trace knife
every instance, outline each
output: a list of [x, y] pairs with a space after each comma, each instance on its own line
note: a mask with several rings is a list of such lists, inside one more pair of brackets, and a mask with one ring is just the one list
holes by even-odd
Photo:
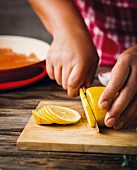
[[86, 95], [86, 89], [84, 85], [83, 87], [81, 87], [79, 91], [80, 91], [80, 96], [82, 103], [86, 116], [88, 123], [91, 127], [95, 129], [96, 132], [99, 132], [99, 127], [97, 122], [93, 111], [91, 105], [90, 107], [90, 103], [89, 103], [87, 98]]

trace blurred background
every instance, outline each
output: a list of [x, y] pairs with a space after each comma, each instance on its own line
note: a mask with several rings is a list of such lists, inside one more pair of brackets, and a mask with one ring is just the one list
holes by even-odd
[[33, 11], [30, 5], [27, 1], [28, 0], [0, 0], [0, 35], [14, 35], [25, 36], [35, 38], [46, 41], [46, 42], [51, 43], [52, 39], [52, 38], [48, 32], [46, 30], [40, 20], [37, 16]]

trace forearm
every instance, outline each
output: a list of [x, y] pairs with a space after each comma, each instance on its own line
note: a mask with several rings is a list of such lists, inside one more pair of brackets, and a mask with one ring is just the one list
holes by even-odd
[[66, 29], [72, 29], [76, 27], [78, 27], [86, 30], [87, 32], [87, 29], [84, 22], [82, 17], [79, 12], [74, 3], [73, 0], [28, 0], [34, 10], [40, 18], [44, 25], [50, 33], [54, 36], [55, 36], [58, 31], [62, 31]]

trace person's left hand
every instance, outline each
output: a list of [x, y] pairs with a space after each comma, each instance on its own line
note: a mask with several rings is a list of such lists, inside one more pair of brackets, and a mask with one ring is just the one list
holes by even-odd
[[104, 121], [106, 126], [111, 127], [113, 126], [114, 129], [119, 129], [123, 127], [123, 126], [133, 114], [137, 114], [137, 45], [135, 45], [122, 53], [118, 58], [118, 60], [114, 67], [113, 67], [110, 80], [105, 89], [100, 97], [99, 104], [100, 109], [108, 109], [108, 111], [105, 117]]

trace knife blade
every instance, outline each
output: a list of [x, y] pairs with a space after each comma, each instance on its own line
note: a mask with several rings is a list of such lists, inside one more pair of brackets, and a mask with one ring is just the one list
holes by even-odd
[[80, 88], [80, 96], [84, 110], [86, 115], [87, 119], [89, 125], [97, 131], [95, 132], [99, 132], [99, 127], [96, 120], [95, 116], [91, 107], [86, 96], [86, 89], [84, 86]]

